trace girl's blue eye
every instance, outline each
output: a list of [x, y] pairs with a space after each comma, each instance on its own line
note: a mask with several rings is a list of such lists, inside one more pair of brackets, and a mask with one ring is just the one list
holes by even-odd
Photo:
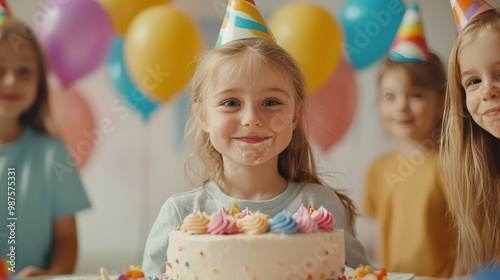
[[263, 102], [263, 106], [274, 106], [282, 104], [282, 103], [277, 100], [273, 99], [268, 99], [270, 100], [266, 100]]
[[475, 85], [480, 83], [483, 81], [480, 79], [477, 78], [469, 80], [467, 84], [465, 85], [468, 86]]
[[231, 100], [227, 100], [222, 103], [223, 106], [231, 107], [235, 107], [240, 105], [238, 101], [233, 99], [229, 99]]

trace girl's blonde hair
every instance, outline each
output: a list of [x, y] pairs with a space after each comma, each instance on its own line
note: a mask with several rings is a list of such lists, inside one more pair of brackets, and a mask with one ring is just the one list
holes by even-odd
[[27, 25], [20, 21], [14, 20], [8, 20], [8, 21], [0, 25], [0, 42], [9, 42], [13, 48], [18, 48], [21, 46], [26, 45], [32, 48], [37, 58], [38, 72], [38, 85], [36, 98], [34, 104], [24, 113], [20, 117], [20, 123], [24, 126], [31, 126], [36, 130], [43, 133], [47, 133], [47, 129], [45, 125], [46, 116], [48, 113], [48, 94], [47, 71], [44, 54], [42, 49], [39, 44], [34, 33]]
[[496, 138], [476, 124], [470, 115], [465, 104], [465, 91], [461, 84], [460, 69], [458, 57], [464, 47], [475, 40], [479, 35], [489, 31], [493, 31], [500, 35], [500, 14], [498, 10], [486, 12], [475, 17], [461, 32], [456, 38], [451, 52], [449, 64], [447, 93], [445, 99], [445, 111], [443, 117], [440, 164], [445, 181], [449, 191], [449, 204], [458, 232], [458, 252], [459, 264], [465, 273], [472, 273], [476, 270], [500, 265], [500, 209], [499, 205], [500, 197], [500, 140]]
[[[220, 69], [222, 65], [232, 67], [231, 72], [236, 76], [252, 71], [258, 71], [261, 66], [269, 67], [293, 83], [295, 91], [296, 117], [298, 121], [297, 126], [293, 132], [291, 141], [287, 148], [279, 154], [278, 167], [279, 173], [287, 180], [295, 182], [308, 182], [320, 184], [324, 184], [317, 173], [315, 161], [312, 150], [304, 131], [302, 116], [303, 116], [306, 99], [305, 85], [303, 74], [292, 57], [282, 48], [275, 43], [260, 39], [247, 39], [232, 42], [207, 52], [200, 60], [190, 84], [190, 99], [193, 111], [186, 126], [186, 138], [193, 144], [194, 152], [186, 164], [186, 172], [188, 179], [195, 187], [200, 183], [204, 185], [213, 179], [221, 186], [229, 187], [224, 175], [222, 156], [213, 146], [207, 133], [200, 128], [198, 119], [205, 119], [204, 103], [216, 80]], [[344, 194], [335, 191], [348, 210], [350, 221], [352, 226], [355, 218], [355, 209], [351, 200]], [[201, 172], [197, 172], [192, 160], [195, 154], [203, 165]], [[199, 182], [192, 180], [193, 176], [200, 178]]]

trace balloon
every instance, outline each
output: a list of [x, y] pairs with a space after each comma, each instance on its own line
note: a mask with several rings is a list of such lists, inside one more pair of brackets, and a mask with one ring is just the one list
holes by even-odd
[[[113, 33], [113, 29], [111, 21], [105, 10], [97, 3], [93, 0], [86, 0], [82, 1], [66, 1], [61, 4], [54, 4], [55, 1], [48, 1], [42, 10], [50, 12], [45, 22], [40, 23], [37, 29], [39, 39], [41, 44], [45, 51], [52, 70], [59, 78], [62, 84], [66, 86], [95, 69], [105, 58], [108, 54], [112, 43]], [[38, 13], [42, 16], [42, 11]]]
[[159, 105], [154, 101], [149, 99], [142, 93], [141, 89], [134, 85], [130, 78], [129, 74], [127, 72], [123, 56], [123, 40], [121, 37], [117, 37], [114, 42], [112, 51], [108, 59], [108, 71], [112, 83], [119, 94], [127, 104], [140, 112], [144, 120], [149, 120], [151, 113], [158, 109]]
[[130, 1], [116, 0], [98, 0], [103, 6], [107, 11], [112, 20], [115, 32], [119, 35], [125, 35], [129, 26], [131, 22], [140, 12], [149, 7], [168, 3], [172, 0], [134, 0]]
[[308, 137], [318, 144], [323, 151], [327, 151], [343, 137], [350, 127], [354, 118], [357, 107], [357, 89], [354, 69], [344, 57], [340, 62], [337, 68], [326, 84], [310, 96], [305, 121], [306, 129]]
[[340, 27], [331, 15], [321, 7], [312, 4], [302, 3], [293, 3], [283, 7], [274, 14], [269, 22], [270, 27], [278, 44], [287, 50], [297, 61], [303, 71], [309, 93], [314, 91], [324, 84], [336, 67], [341, 55], [341, 47], [342, 37]]
[[377, 60], [387, 53], [393, 41], [405, 11], [405, 6], [401, 0], [348, 0], [343, 6], [340, 11], [341, 21], [345, 38], [344, 51], [357, 69], [364, 68]]
[[196, 66], [195, 59], [201, 51], [202, 47], [201, 39], [195, 23], [186, 15], [182, 12], [169, 6], [157, 6], [148, 9], [139, 14], [133, 21], [130, 26], [125, 38], [125, 59], [129, 73], [136, 84], [146, 89], [149, 94], [162, 101], [167, 101], [175, 94], [183, 89], [192, 75]]
[[80, 169], [85, 165], [95, 146], [102, 142], [104, 135], [100, 130], [95, 129], [94, 118], [90, 107], [83, 96], [75, 89], [71, 88], [66, 89], [60, 88], [51, 88], [49, 95], [50, 116], [52, 117], [52, 129], [60, 136], [70, 152], [78, 169]]

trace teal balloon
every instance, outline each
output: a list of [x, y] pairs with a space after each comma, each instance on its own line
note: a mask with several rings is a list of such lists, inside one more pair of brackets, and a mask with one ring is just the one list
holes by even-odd
[[120, 37], [115, 37], [113, 44], [111, 53], [108, 58], [107, 65], [108, 63], [108, 71], [112, 84], [119, 94], [127, 104], [136, 110], [141, 113], [142, 118], [146, 121], [150, 119], [151, 114], [159, 108], [159, 103], [146, 97], [140, 87], [136, 86], [132, 81], [127, 71], [123, 55], [123, 50], [124, 40]]
[[347, 56], [356, 69], [361, 69], [366, 67], [378, 60], [388, 52], [397, 32], [406, 8], [402, 0], [347, 0], [342, 7], [340, 13], [340, 19], [344, 35], [344, 51]]

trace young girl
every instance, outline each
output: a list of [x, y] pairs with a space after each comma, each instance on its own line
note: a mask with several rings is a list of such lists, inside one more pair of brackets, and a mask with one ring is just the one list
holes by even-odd
[[353, 223], [355, 216], [353, 204], [349, 198], [324, 185], [317, 174], [313, 154], [304, 132], [302, 121], [306, 96], [302, 74], [295, 62], [287, 52], [275, 43], [264, 39], [257, 38], [230, 41], [207, 53], [200, 61], [191, 83], [192, 94], [191, 98], [193, 114], [187, 128], [187, 138], [193, 142], [195, 154], [201, 159], [203, 170], [197, 173], [194, 168], [187, 168], [189, 176], [200, 175], [202, 187], [189, 192], [172, 196], [164, 203], [150, 233], [144, 253], [143, 268], [147, 276], [154, 276], [165, 272], [166, 253], [169, 232], [180, 226], [186, 216], [198, 210], [214, 213], [221, 207], [229, 210], [235, 202], [241, 209], [258, 210], [273, 216], [284, 210], [293, 213], [303, 204], [323, 207], [332, 212], [336, 220], [336, 227], [345, 229], [346, 257], [348, 265], [354, 267], [367, 262], [362, 246], [354, 236]]
[[15, 273], [21, 277], [72, 273], [76, 264], [77, 250], [77, 237], [75, 213], [90, 206], [76, 169], [63, 144], [47, 135], [43, 122], [44, 114], [47, 110], [47, 91], [46, 70], [42, 51], [30, 29], [23, 23], [11, 19], [0, 25], [0, 197], [2, 201], [0, 205], [0, 256], [8, 261], [10, 273]]
[[471, 274], [477, 270], [500, 266], [500, 208], [498, 204], [500, 200], [500, 50], [500, 12], [485, 4], [482, 10], [489, 10], [474, 17], [460, 32], [454, 42], [449, 61], [449, 81], [445, 102], [445, 111], [443, 121], [443, 133], [441, 147], [441, 165], [446, 183], [449, 189], [449, 203], [458, 231], [458, 256], [460, 267], [464, 273]]
[[[442, 115], [446, 81], [444, 66], [435, 54], [429, 52], [424, 43], [415, 54], [407, 53], [407, 45], [417, 41], [410, 38], [398, 37], [393, 45], [391, 53], [381, 63], [378, 80], [379, 92], [378, 100], [382, 123], [396, 141], [396, 149], [375, 161], [367, 173], [365, 187], [365, 213], [379, 222], [381, 231], [380, 265], [386, 267], [387, 271], [394, 272], [414, 273], [419, 276], [448, 277], [452, 275], [455, 261], [454, 252], [455, 241], [451, 221], [448, 216], [448, 210], [444, 185], [437, 170], [438, 160], [437, 141], [439, 137], [439, 127]], [[406, 34], [405, 25], [414, 26], [404, 20], [415, 19], [419, 8], [413, 7], [408, 9], [398, 34]]]

